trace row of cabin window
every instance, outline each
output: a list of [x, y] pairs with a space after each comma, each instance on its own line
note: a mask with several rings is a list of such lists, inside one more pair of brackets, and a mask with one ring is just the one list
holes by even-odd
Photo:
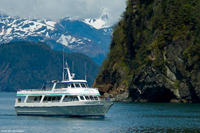
[[88, 86], [84, 83], [57, 83], [55, 89], [66, 88], [70, 88], [68, 87], [75, 88], [85, 88]]
[[[60, 101], [62, 96], [45, 96], [43, 100], [43, 102], [51, 102], [49, 101], [54, 102], [58, 102]], [[42, 96], [29, 96], [27, 100], [27, 103], [35, 103], [35, 102], [37, 103], [41, 101]], [[79, 101], [78, 97], [76, 96], [65, 96], [63, 100], [63, 102], [78, 101]], [[96, 96], [80, 96], [80, 99], [83, 100], [98, 100], [98, 97]]]
[[80, 96], [80, 99], [83, 100], [98, 100], [98, 97], [96, 96]]

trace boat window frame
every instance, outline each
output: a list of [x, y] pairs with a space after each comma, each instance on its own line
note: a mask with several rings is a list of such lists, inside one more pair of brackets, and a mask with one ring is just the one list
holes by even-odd
[[[27, 98], [26, 103], [40, 103], [42, 99], [42, 96], [41, 95], [37, 96], [35, 96], [29, 95]], [[38, 98], [39, 96], [39, 100]]]
[[[84, 96], [85, 98], [85, 100], [89, 101], [90, 99], [90, 97], [88, 96]], [[88, 97], [88, 98], [87, 99], [87, 97]]]
[[[59, 103], [61, 100], [62, 99], [62, 95], [49, 96], [48, 94], [47, 96], [44, 96], [42, 103], [55, 103], [56, 102], [56, 103]], [[55, 99], [54, 98], [55, 98]], [[53, 100], [54, 99], [54, 100]]]
[[[56, 83], [55, 88], [54, 89], [59, 89], [58, 90], [61, 89], [66, 89], [72, 86], [71, 85], [70, 83]], [[58, 88], [57, 87], [57, 85], [60, 85], [60, 87]]]
[[[78, 96], [69, 95], [65, 95], [62, 101], [62, 102], [66, 103], [67, 102], [73, 102], [80, 101], [78, 97]], [[65, 102], [65, 99], [66, 97], [70, 98], [70, 100], [66, 100]]]
[[96, 101], [98, 101], [99, 100], [98, 96], [93, 96]]
[[88, 88], [88, 84], [87, 83], [83, 83], [87, 86], [85, 87]]
[[[80, 83], [81, 88], [87, 88], [87, 87], [86, 83]], [[85, 86], [82, 86], [83, 85]]]
[[45, 82], [47, 83], [44, 83], [41, 89], [44, 90], [53, 90], [51, 89], [55, 88], [55, 83], [49, 82]]
[[[73, 88], [77, 88], [76, 87], [74, 83], [70, 83], [70, 87]], [[72, 86], [73, 84], [73, 87]]]
[[73, 96], [73, 101], [79, 101], [79, 100], [78, 96]]
[[[80, 83], [73, 83], [75, 84], [75, 88], [80, 88], [81, 88], [81, 87]], [[78, 84], [78, 87], [77, 86]]]
[[27, 96], [18, 96], [16, 97], [17, 103], [25, 103], [26, 97]]
[[[79, 96], [80, 100], [83, 101], [86, 100], [84, 96]], [[83, 97], [81, 98], [81, 97]], [[83, 98], [83, 99], [82, 98]]]
[[92, 100], [93, 102], [94, 98], [93, 96], [89, 96], [90, 100]]

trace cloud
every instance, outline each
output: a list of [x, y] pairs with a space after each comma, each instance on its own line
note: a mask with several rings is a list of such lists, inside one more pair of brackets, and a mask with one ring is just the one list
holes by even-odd
[[0, 11], [9, 15], [16, 16], [24, 17], [39, 18], [59, 19], [64, 17], [68, 17], [89, 18], [96, 18], [100, 16], [103, 8], [107, 8], [110, 13], [112, 17], [112, 21], [115, 22], [120, 18], [120, 16], [125, 9], [126, 4], [126, 0], [0, 0]]

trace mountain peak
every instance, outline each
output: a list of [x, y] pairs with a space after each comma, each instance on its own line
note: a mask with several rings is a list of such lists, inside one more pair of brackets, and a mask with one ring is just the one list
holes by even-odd
[[94, 29], [96, 28], [91, 28], [91, 25], [85, 24], [82, 19], [77, 19], [73, 17], [66, 17], [58, 21], [46, 19], [41, 19], [23, 18], [10, 16], [0, 15], [0, 44], [18, 41], [27, 41], [40, 42], [44, 42], [49, 45], [52, 49], [57, 50], [62, 50], [64, 45], [66, 47], [66, 51], [83, 53], [93, 58], [96, 62], [100, 64], [105, 56], [110, 42], [111, 29], [110, 27], [106, 29], [100, 30]]
[[105, 21], [109, 21], [111, 15], [110, 14], [108, 9], [106, 8], [102, 8], [102, 12], [100, 18]]
[[82, 22], [84, 22], [89, 25], [97, 29], [100, 29], [110, 27], [109, 21], [110, 17], [111, 19], [110, 14], [107, 8], [102, 8], [102, 12], [100, 16], [100, 17], [92, 19], [86, 19]]

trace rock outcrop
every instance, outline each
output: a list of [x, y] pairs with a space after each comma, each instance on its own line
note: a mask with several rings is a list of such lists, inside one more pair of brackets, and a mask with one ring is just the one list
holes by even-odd
[[118, 101], [130, 100], [138, 102], [200, 102], [200, 24], [200, 1], [196, 0], [167, 0], [163, 1], [157, 0], [128, 0], [126, 9], [121, 20], [115, 28], [109, 54], [107, 59], [104, 62], [94, 84], [95, 87], [99, 87], [102, 94], [106, 97], [110, 97]]

